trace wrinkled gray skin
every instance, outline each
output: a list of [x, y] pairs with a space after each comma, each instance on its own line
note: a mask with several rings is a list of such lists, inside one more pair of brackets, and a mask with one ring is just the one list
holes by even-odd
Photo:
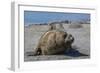
[[52, 55], [64, 53], [64, 52], [69, 50], [71, 48], [73, 47], [71, 47], [73, 42], [74, 42], [74, 37], [70, 34], [68, 34], [68, 33], [64, 31], [64, 28], [62, 24], [60, 24], [56, 23], [58, 24], [52, 23], [50, 24], [49, 25], [49, 30], [43, 34], [39, 40], [37, 47], [34, 53], [34, 55]]

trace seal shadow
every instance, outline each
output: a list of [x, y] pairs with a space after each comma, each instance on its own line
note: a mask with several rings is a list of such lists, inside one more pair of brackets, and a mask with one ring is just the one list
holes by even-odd
[[64, 55], [73, 57], [77, 57], [86, 56], [90, 56], [86, 54], [84, 54], [82, 53], [77, 50], [79, 48], [75, 47], [73, 47], [68, 50], [70, 51], [66, 51], [65, 50]]

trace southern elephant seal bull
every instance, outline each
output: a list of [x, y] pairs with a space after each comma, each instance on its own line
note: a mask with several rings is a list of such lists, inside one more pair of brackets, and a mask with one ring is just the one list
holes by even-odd
[[[65, 53], [63, 52], [67, 50], [70, 48], [71, 48], [71, 46], [74, 41], [74, 37], [70, 34], [69, 34], [66, 32], [62, 30], [57, 29], [56, 26], [52, 25], [50, 25], [50, 29], [41, 36], [41, 38], [40, 38], [36, 49], [34, 55], [52, 55], [61, 53]], [[61, 24], [60, 26], [62, 26]]]

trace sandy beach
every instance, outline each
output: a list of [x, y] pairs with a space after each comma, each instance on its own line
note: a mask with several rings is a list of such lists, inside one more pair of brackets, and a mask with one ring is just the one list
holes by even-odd
[[[70, 53], [61, 55], [53, 55], [41, 56], [43, 55], [37, 56], [32, 56], [31, 53], [32, 55], [38, 43], [39, 39], [43, 33], [47, 31], [48, 29], [48, 25], [34, 25], [24, 26], [24, 61], [28, 62], [29, 61], [34, 61], [49, 60], [59, 60], [74, 59], [86, 59], [90, 58], [90, 24], [63, 24], [64, 27], [66, 31], [67, 32], [73, 35], [75, 39], [75, 41], [72, 46], [74, 50], [70, 51]], [[83, 56], [79, 54], [84, 54]], [[71, 52], [71, 56], [70, 54]]]

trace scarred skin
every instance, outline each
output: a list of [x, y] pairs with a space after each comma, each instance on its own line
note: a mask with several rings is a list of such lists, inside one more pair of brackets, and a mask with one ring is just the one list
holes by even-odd
[[55, 28], [55, 26], [53, 27], [54, 26], [50, 26], [50, 29], [42, 35], [40, 39], [39, 40], [37, 47], [34, 53], [34, 55], [53, 55], [63, 53], [64, 51], [69, 50], [70, 47], [71, 49], [72, 44], [74, 41], [74, 37], [70, 34], [69, 34], [66, 32]]

